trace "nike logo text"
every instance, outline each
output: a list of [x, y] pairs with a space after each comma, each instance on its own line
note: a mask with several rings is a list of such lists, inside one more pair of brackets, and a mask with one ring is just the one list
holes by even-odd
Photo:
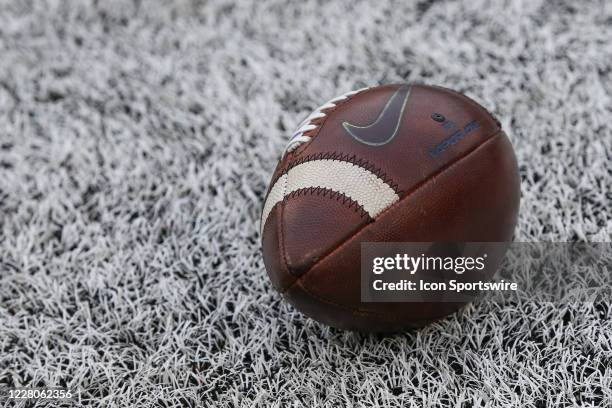
[[358, 126], [347, 122], [343, 122], [344, 129], [356, 140], [367, 145], [374, 146], [381, 146], [390, 142], [396, 135], [399, 129], [404, 110], [409, 97], [411, 87], [408, 85], [402, 85], [391, 97], [375, 121], [367, 126]]

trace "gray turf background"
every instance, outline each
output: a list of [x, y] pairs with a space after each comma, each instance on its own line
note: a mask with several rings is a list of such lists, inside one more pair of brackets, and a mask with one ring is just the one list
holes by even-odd
[[541, 407], [561, 402], [602, 405], [612, 399], [612, 328], [609, 303], [568, 307], [528, 304], [473, 308], [424, 329], [390, 337], [364, 336], [328, 329], [305, 318], [282, 302], [267, 281], [258, 244], [258, 222], [265, 186], [291, 130], [309, 111], [331, 97], [362, 86], [401, 81], [419, 81], [462, 90], [499, 116], [515, 147], [521, 170], [523, 199], [517, 241], [611, 241], [612, 2], [531, 1], [344, 2], [235, 1], [215, 2], [1, 1], [0, 10], [0, 385], [67, 385], [105, 406], [202, 404], [206, 406], [430, 406], [467, 401], [475, 405]]

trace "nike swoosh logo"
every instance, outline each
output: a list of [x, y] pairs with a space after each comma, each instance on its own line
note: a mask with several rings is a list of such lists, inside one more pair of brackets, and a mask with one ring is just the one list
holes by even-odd
[[408, 100], [411, 88], [409, 85], [402, 85], [391, 97], [375, 121], [367, 126], [362, 126], [354, 125], [348, 122], [343, 122], [344, 129], [357, 141], [371, 146], [381, 146], [390, 142], [396, 135], [399, 129], [404, 110]]

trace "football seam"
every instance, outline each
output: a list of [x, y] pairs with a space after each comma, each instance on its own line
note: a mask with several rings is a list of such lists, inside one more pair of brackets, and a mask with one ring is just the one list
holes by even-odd
[[[278, 205], [284, 201], [286, 197], [296, 190], [312, 188], [331, 189], [357, 202], [367, 212], [369, 217], [375, 217], [396, 201], [403, 195], [403, 191], [399, 191], [398, 185], [380, 169], [377, 174], [369, 170], [375, 167], [370, 164], [369, 169], [365, 167], [366, 161], [356, 159], [357, 163], [353, 161], [330, 159], [317, 159], [318, 156], [313, 156], [311, 160], [306, 160], [298, 164], [282, 175], [274, 182], [270, 188], [262, 209], [260, 229], [263, 233], [269, 214]], [[298, 167], [312, 164], [316, 168], [310, 169], [310, 172], [320, 172], [322, 163], [336, 168], [339, 177], [367, 177], [369, 183], [373, 184], [379, 195], [373, 196], [361, 188], [354, 187], [348, 179], [346, 185], [335, 185], [331, 180], [337, 179], [326, 173], [318, 181], [302, 182], [296, 180], [302, 180], [301, 176], [296, 179], [291, 174], [294, 170], [298, 173], [307, 171]], [[289, 186], [289, 180], [293, 180]], [[274, 192], [274, 197], [270, 198]]]
[[284, 202], [291, 198], [295, 198], [306, 195], [312, 195], [328, 197], [342, 203], [347, 208], [359, 213], [361, 217], [366, 217], [371, 220], [369, 215], [362, 205], [361, 205], [356, 201], [342, 193], [329, 188], [319, 187], [309, 187], [296, 190], [286, 195], [282, 202]]
[[[284, 230], [284, 218], [285, 202], [284, 198], [278, 205], [280, 206], [279, 213], [279, 220], [277, 224], [277, 235], [279, 238], [279, 246], [282, 264], [283, 264], [290, 275], [296, 276], [289, 265], [287, 261], [286, 254]], [[283, 197], [285, 197], [285, 194], [287, 183], [286, 179], [283, 186]], [[266, 225], [262, 225], [262, 241], [263, 239], [263, 232]], [[296, 279], [294, 282], [298, 280]]]
[[404, 191], [399, 190], [399, 186], [382, 168], [377, 166], [371, 162], [354, 154], [341, 153], [334, 151], [333, 152], [317, 153], [312, 154], [301, 157], [289, 163], [284, 173], [279, 176], [279, 178], [293, 168], [299, 165], [310, 161], [321, 160], [333, 160], [347, 162], [351, 163], [372, 173], [393, 189], [400, 197]]
[[[439, 169], [439, 170], [410, 189], [402, 198], [379, 214], [377, 218], [381, 216], [388, 211], [392, 210], [396, 206], [409, 197], [418, 190], [431, 182], [438, 176], [451, 169], [498, 137], [503, 133], [503, 129], [499, 129], [488, 137], [481, 143], [452, 162]], [[364, 225], [352, 234], [342, 241], [342, 243], [321, 257], [285, 289], [281, 293], [284, 295], [291, 289], [303, 278], [320, 263], [337, 252], [350, 240], [364, 229], [373, 224], [372, 222]], [[348, 310], [357, 311], [361, 313], [371, 313], [339, 304], [335, 306], [342, 306]], [[299, 286], [310, 296], [317, 298], [302, 285]], [[284, 253], [285, 249], [283, 245], [281, 249], [283, 261], [286, 261]], [[295, 276], [290, 270], [289, 265], [285, 262], [285, 266], [290, 273]], [[327, 300], [328, 303], [335, 304], [332, 300]], [[382, 315], [371, 312], [375, 315]], [[317, 300], [325, 300], [321, 298]]]
[[[284, 214], [285, 206], [289, 198], [298, 197], [307, 193], [326, 196], [329, 191], [329, 198], [332, 199], [336, 198], [337, 201], [341, 201], [344, 206], [348, 201], [349, 203], [348, 208], [360, 213], [360, 216], [368, 218], [367, 224], [373, 221], [363, 207], [349, 197], [343, 194], [330, 189], [318, 187], [308, 187], [310, 188], [301, 189], [294, 191], [284, 197], [284, 199], [277, 205], [281, 205], [279, 216], [278, 228], [277, 233], [279, 237], [279, 243], [281, 255], [281, 261], [285, 267], [288, 273], [296, 278], [295, 283], [304, 274], [296, 274], [287, 261], [285, 242], [284, 225]], [[354, 204], [355, 208], [351, 208]]]

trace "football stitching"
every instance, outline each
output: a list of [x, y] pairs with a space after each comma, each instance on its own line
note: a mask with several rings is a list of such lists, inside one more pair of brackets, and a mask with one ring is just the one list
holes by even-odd
[[[362, 160], [360, 166], [352, 161], [325, 159], [323, 160], [308, 160], [298, 163], [286, 173], [282, 174], [272, 186], [264, 204], [261, 219], [261, 229], [263, 230], [270, 211], [288, 195], [295, 190], [311, 188], [330, 189], [346, 196], [358, 202], [372, 219], [402, 197], [397, 192], [398, 188], [396, 183], [379, 170], [378, 175], [370, 170], [376, 168], [372, 166], [365, 167], [367, 162]], [[366, 177], [365, 182], [374, 184], [374, 190], [380, 194], [374, 196], [365, 190], [361, 184], [357, 185], [350, 177]], [[335, 176], [330, 173], [320, 174], [322, 166], [326, 166], [330, 169], [335, 168], [339, 173]], [[289, 180], [293, 171], [298, 172], [291, 188]], [[335, 181], [344, 179], [347, 184], [338, 185]], [[271, 195], [276, 189], [275, 198], [271, 200]], [[310, 166], [305, 169], [296, 170], [302, 166]], [[319, 176], [316, 178], [309, 178], [309, 174]]]
[[328, 197], [342, 203], [347, 208], [352, 210], [357, 213], [359, 213], [361, 217], [366, 217], [370, 220], [372, 220], [364, 207], [354, 200], [342, 193], [328, 188], [316, 187], [308, 187], [310, 188], [299, 189], [292, 192], [285, 196], [283, 202], [289, 199], [307, 195], [312, 195]]
[[399, 188], [399, 186], [382, 168], [377, 166], [373, 163], [363, 158], [358, 157], [357, 155], [337, 152], [335, 152], [319, 153], [313, 154], [301, 157], [289, 163], [287, 167], [286, 172], [299, 165], [310, 161], [319, 160], [333, 160], [347, 162], [351, 163], [372, 173], [388, 185], [400, 196], [404, 193]]
[[401, 197], [405, 191], [399, 190], [399, 184], [394, 181], [392, 177], [387, 174], [382, 168], [369, 161], [354, 154], [350, 154], [337, 152], [318, 153], [300, 157], [292, 161], [289, 161], [283, 170], [271, 181], [270, 185], [274, 185], [278, 180], [286, 174], [293, 168], [299, 165], [310, 161], [321, 160], [336, 160], [351, 163], [372, 173], [379, 178], [396, 192], [397, 195]]

